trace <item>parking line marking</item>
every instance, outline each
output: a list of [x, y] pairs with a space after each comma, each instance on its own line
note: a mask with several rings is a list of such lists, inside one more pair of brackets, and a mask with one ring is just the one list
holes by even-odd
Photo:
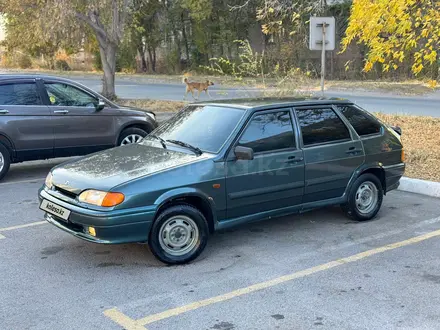
[[25, 180], [15, 181], [0, 183], [0, 186], [4, 185], [8, 185], [20, 183], [38, 183], [38, 181], [43, 181], [46, 179], [44, 178], [33, 178], [35, 179], [31, 179]]
[[6, 237], [0, 234], [0, 240], [3, 239], [7, 238]]
[[[217, 303], [265, 289], [287, 282], [340, 266], [392, 250], [410, 245], [440, 236], [440, 230], [436, 230], [428, 233], [405, 240], [369, 250], [347, 257], [339, 259], [300, 271], [279, 277], [274, 279], [259, 283], [227, 293], [210, 298], [198, 301], [179, 307], [171, 309], [136, 320], [133, 320], [127, 316], [121, 317], [122, 312], [117, 311], [119, 317], [111, 318], [118, 324], [125, 327], [126, 323], [123, 324], [118, 322], [131, 320], [133, 325], [141, 325], [143, 326], [165, 319]], [[105, 316], [109, 312], [114, 313], [115, 309], [104, 311]], [[126, 327], [127, 330], [135, 329]]]
[[140, 324], [135, 320], [127, 316], [126, 315], [115, 308], [107, 310], [103, 314], [127, 330], [147, 330], [145, 327]]
[[22, 225], [15, 226], [3, 228], [0, 228], [0, 232], [2, 232], [14, 230], [24, 228], [41, 225], [47, 223], [47, 221], [38, 221], [40, 222], [35, 222]]

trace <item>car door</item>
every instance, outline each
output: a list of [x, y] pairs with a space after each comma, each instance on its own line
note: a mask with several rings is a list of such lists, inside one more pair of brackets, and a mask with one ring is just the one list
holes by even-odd
[[35, 79], [18, 79], [5, 81], [0, 83], [0, 134], [4, 135], [11, 141], [16, 152], [15, 157], [20, 161], [49, 158], [53, 157], [53, 124], [49, 108], [43, 104], [41, 91]]
[[295, 109], [298, 125], [301, 132], [301, 147], [303, 148], [305, 161], [305, 191], [303, 203], [313, 202], [340, 197], [342, 196], [354, 171], [364, 162], [364, 152], [362, 144], [357, 137], [353, 136], [351, 132], [330, 104], [327, 106], [316, 106], [298, 107]]
[[60, 157], [86, 154], [115, 146], [116, 137], [115, 118], [117, 111], [108, 107], [101, 110], [97, 110], [96, 106], [99, 100], [96, 96], [77, 86], [65, 82], [45, 80], [44, 84], [47, 95], [48, 102], [54, 121], [54, 150], [55, 156]]
[[252, 148], [254, 152], [254, 160], [237, 160], [233, 155], [233, 148], [226, 164], [227, 217], [230, 219], [301, 204], [304, 190], [304, 167], [303, 152], [297, 147], [297, 138], [292, 121], [292, 114], [290, 109], [256, 112], [251, 118], [234, 146], [242, 146]]

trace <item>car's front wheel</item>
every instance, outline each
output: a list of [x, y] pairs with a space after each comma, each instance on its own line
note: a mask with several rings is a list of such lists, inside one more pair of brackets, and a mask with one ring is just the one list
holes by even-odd
[[140, 128], [135, 127], [131, 127], [126, 129], [121, 132], [118, 142], [118, 146], [122, 146], [130, 144], [139, 143], [143, 138], [147, 136], [149, 132], [146, 131]]
[[202, 252], [207, 244], [209, 233], [209, 228], [206, 220], [202, 213], [197, 209], [189, 205], [183, 204], [170, 207], [161, 212], [155, 221], [150, 232], [149, 243], [150, 248], [155, 257], [161, 261], [168, 264], [182, 264], [190, 262], [199, 256]]
[[9, 170], [11, 162], [11, 157], [9, 152], [7, 148], [1, 143], [0, 144], [0, 180], [2, 180], [6, 175]]
[[374, 218], [380, 210], [383, 199], [383, 188], [380, 180], [373, 174], [368, 173], [360, 176], [353, 184], [350, 190], [347, 203], [341, 206], [348, 217], [358, 221], [366, 221]]

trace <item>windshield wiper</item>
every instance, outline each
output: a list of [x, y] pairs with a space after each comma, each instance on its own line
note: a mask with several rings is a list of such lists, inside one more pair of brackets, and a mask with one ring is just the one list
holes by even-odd
[[166, 140], [166, 141], [180, 146], [185, 147], [191, 150], [199, 156], [203, 154], [202, 150], [197, 147], [196, 147], [184, 142], [176, 140]]
[[164, 149], [167, 149], [166, 142], [164, 139], [156, 135], [152, 134], [148, 135], [148, 136], [156, 139], [159, 140], [161, 144]]

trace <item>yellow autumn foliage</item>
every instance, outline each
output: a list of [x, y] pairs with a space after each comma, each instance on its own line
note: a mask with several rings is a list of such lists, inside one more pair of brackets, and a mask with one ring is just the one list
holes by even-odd
[[353, 0], [352, 8], [346, 35], [342, 42], [343, 52], [354, 41], [368, 46], [369, 50], [363, 71], [370, 71], [375, 63], [385, 63], [381, 68], [385, 71], [398, 68], [405, 58], [409, 58], [412, 66], [412, 72], [416, 75], [420, 73], [426, 65], [431, 65], [440, 60], [440, 0]]

